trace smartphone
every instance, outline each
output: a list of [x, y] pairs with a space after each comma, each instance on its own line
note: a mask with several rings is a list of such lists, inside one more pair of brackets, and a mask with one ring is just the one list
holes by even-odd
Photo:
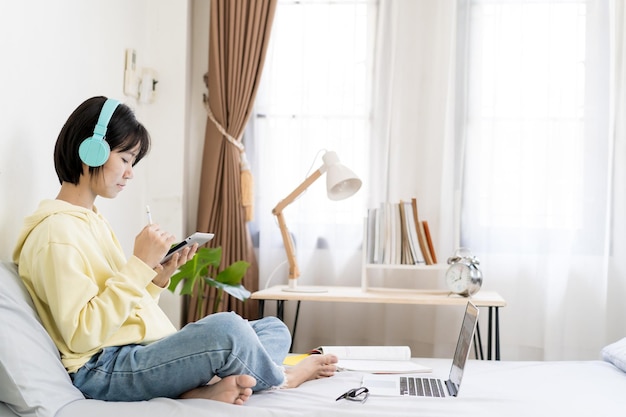
[[166, 263], [176, 253], [181, 251], [185, 248], [191, 246], [196, 242], [200, 246], [206, 243], [211, 240], [215, 235], [211, 233], [207, 233], [197, 232], [191, 235], [181, 242], [176, 244], [172, 247], [161, 261], [160, 264]]

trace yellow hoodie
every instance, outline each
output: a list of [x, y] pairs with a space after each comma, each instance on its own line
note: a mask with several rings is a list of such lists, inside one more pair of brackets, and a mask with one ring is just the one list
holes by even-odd
[[175, 327], [158, 305], [158, 299], [162, 289], [151, 282], [157, 273], [134, 255], [127, 261], [119, 243], [107, 221], [97, 212], [59, 200], [43, 200], [34, 214], [26, 218], [12, 258], [19, 266], [20, 275], [30, 293], [43, 324], [59, 349], [64, 366], [71, 373], [77, 370], [104, 347], [132, 344], [148, 344], [175, 332]]

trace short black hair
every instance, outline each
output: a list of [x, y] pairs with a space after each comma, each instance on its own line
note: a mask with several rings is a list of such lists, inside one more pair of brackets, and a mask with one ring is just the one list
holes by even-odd
[[[60, 183], [67, 182], [77, 185], [83, 172], [83, 163], [80, 158], [79, 153], [80, 144], [86, 139], [92, 136], [102, 108], [107, 98], [103, 96], [96, 96], [86, 100], [75, 109], [69, 117], [60, 132], [54, 150], [54, 159], [55, 169]], [[127, 105], [121, 103], [115, 110], [108, 125], [105, 139], [112, 151], [124, 152], [132, 149], [139, 144], [139, 151], [133, 165], [137, 164], [148, 152], [150, 148], [150, 135], [144, 126], [136, 120], [134, 113]], [[91, 174], [99, 171], [102, 167], [88, 167]]]

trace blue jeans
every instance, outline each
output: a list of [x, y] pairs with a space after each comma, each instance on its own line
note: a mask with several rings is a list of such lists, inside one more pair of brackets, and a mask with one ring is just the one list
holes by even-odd
[[176, 398], [185, 392], [208, 383], [215, 376], [224, 377], [232, 375], [246, 374], [254, 377], [257, 383], [253, 390], [257, 391], [279, 386], [284, 383], [285, 377], [282, 363], [289, 350], [291, 337], [287, 327], [275, 317], [269, 317], [249, 322], [233, 312], [213, 314], [187, 326], [172, 335], [148, 345], [131, 345], [105, 348], [71, 376], [73, 383], [88, 398], [112, 401], [137, 401], [160, 397]]

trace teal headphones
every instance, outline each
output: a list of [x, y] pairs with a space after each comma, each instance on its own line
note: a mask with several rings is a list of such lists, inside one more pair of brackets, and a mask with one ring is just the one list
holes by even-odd
[[91, 167], [98, 167], [103, 165], [108, 160], [110, 152], [110, 146], [105, 140], [106, 133], [108, 125], [115, 110], [120, 103], [119, 101], [112, 99], [107, 99], [104, 104], [101, 111], [92, 136], [86, 139], [80, 144], [79, 151], [80, 159], [87, 165]]

